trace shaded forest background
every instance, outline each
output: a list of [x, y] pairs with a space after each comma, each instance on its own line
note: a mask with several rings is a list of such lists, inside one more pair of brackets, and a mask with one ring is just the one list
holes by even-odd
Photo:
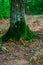
[[[26, 0], [26, 5], [27, 5], [26, 9], [26, 13], [34, 15], [41, 14], [43, 14], [43, 0]], [[2, 0], [0, 0], [0, 18], [1, 20], [4, 16], [4, 18], [9, 18], [10, 16], [10, 2], [12, 1], [8, 0], [3, 0], [4, 2], [2, 4]]]

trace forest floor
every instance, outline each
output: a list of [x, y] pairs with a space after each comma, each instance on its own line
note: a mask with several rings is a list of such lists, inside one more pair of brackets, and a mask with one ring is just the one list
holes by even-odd
[[[15, 44], [15, 42], [14, 42], [11, 40], [10, 39], [7, 43], [6, 41], [7, 44], [6, 45], [7, 51], [0, 51], [0, 65], [43, 65], [43, 15], [38, 16], [40, 15], [36, 16], [27, 16], [27, 22], [31, 30], [40, 34], [41, 34], [42, 39], [41, 37], [41, 39], [37, 39], [30, 43], [26, 41], [22, 41], [22, 45], [21, 43], [19, 44]], [[3, 20], [5, 19], [1, 20], [0, 21], [0, 35], [1, 37], [4, 33], [5, 35], [5, 33], [8, 29], [10, 24], [9, 25], [10, 21], [8, 20]]]

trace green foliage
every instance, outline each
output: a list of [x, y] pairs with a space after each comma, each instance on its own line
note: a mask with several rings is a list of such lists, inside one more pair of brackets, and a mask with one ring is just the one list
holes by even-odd
[[32, 14], [43, 14], [43, 0], [25, 0], [28, 2], [26, 4], [29, 12]]
[[10, 16], [10, 5], [9, 0], [4, 0], [3, 4], [2, 5], [2, 0], [0, 0], [0, 19], [5, 18], [9, 18]]
[[[26, 0], [26, 2], [27, 8], [30, 14], [43, 14], [43, 0]], [[0, 19], [5, 18], [9, 18], [10, 16], [10, 5], [11, 7], [9, 0], [4, 0], [3, 4], [5, 5], [2, 5], [2, 0], [0, 0]], [[10, 1], [11, 1], [12, 0], [10, 0]]]
[[2, 18], [2, 0], [0, 0], [0, 18]]

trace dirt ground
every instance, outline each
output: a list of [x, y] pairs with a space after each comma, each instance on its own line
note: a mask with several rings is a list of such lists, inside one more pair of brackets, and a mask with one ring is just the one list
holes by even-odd
[[[24, 43], [20, 44], [22, 43], [19, 44], [16, 44], [14, 41], [10, 40], [7, 42], [6, 41], [7, 44], [6, 45], [7, 51], [1, 51], [0, 49], [0, 65], [43, 65], [43, 15], [38, 16], [40, 15], [36, 16], [27, 16], [27, 22], [31, 30], [38, 33], [42, 35], [42, 38], [40, 39], [34, 40], [34, 41], [30, 43], [26, 41], [21, 41]], [[0, 35], [1, 37], [4, 33], [5, 34], [9, 27], [10, 23], [10, 21], [8, 20], [3, 20], [5, 19], [1, 20], [0, 21]]]

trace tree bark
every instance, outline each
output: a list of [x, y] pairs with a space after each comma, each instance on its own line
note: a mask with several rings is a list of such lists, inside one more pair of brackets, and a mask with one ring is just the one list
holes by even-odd
[[35, 34], [31, 31], [27, 25], [25, 14], [25, 0], [11, 0], [10, 15], [10, 26], [8, 32], [2, 37], [2, 41], [5, 42], [11, 38], [15, 40], [20, 40], [21, 37], [23, 37], [23, 39], [28, 40], [28, 41], [33, 38], [37, 38], [38, 37], [37, 34]]
[[[22, 37], [25, 32], [25, 26], [26, 22], [25, 11], [25, 1], [21, 0], [17, 1], [19, 0], [11, 0], [10, 15], [10, 26], [8, 31], [2, 38], [2, 39], [5, 43], [9, 38], [11, 38], [15, 40], [17, 40], [21, 39], [19, 38]], [[16, 38], [14, 39], [14, 36]], [[17, 30], [16, 28], [17, 26]], [[16, 24], [17, 24], [17, 25], [16, 26]]]
[[24, 1], [22, 0], [11, 0], [11, 5], [10, 12], [11, 10], [10, 15], [10, 20], [11, 28], [14, 24], [15, 26], [15, 22], [20, 21], [22, 17], [23, 21], [25, 21], [25, 0]]

